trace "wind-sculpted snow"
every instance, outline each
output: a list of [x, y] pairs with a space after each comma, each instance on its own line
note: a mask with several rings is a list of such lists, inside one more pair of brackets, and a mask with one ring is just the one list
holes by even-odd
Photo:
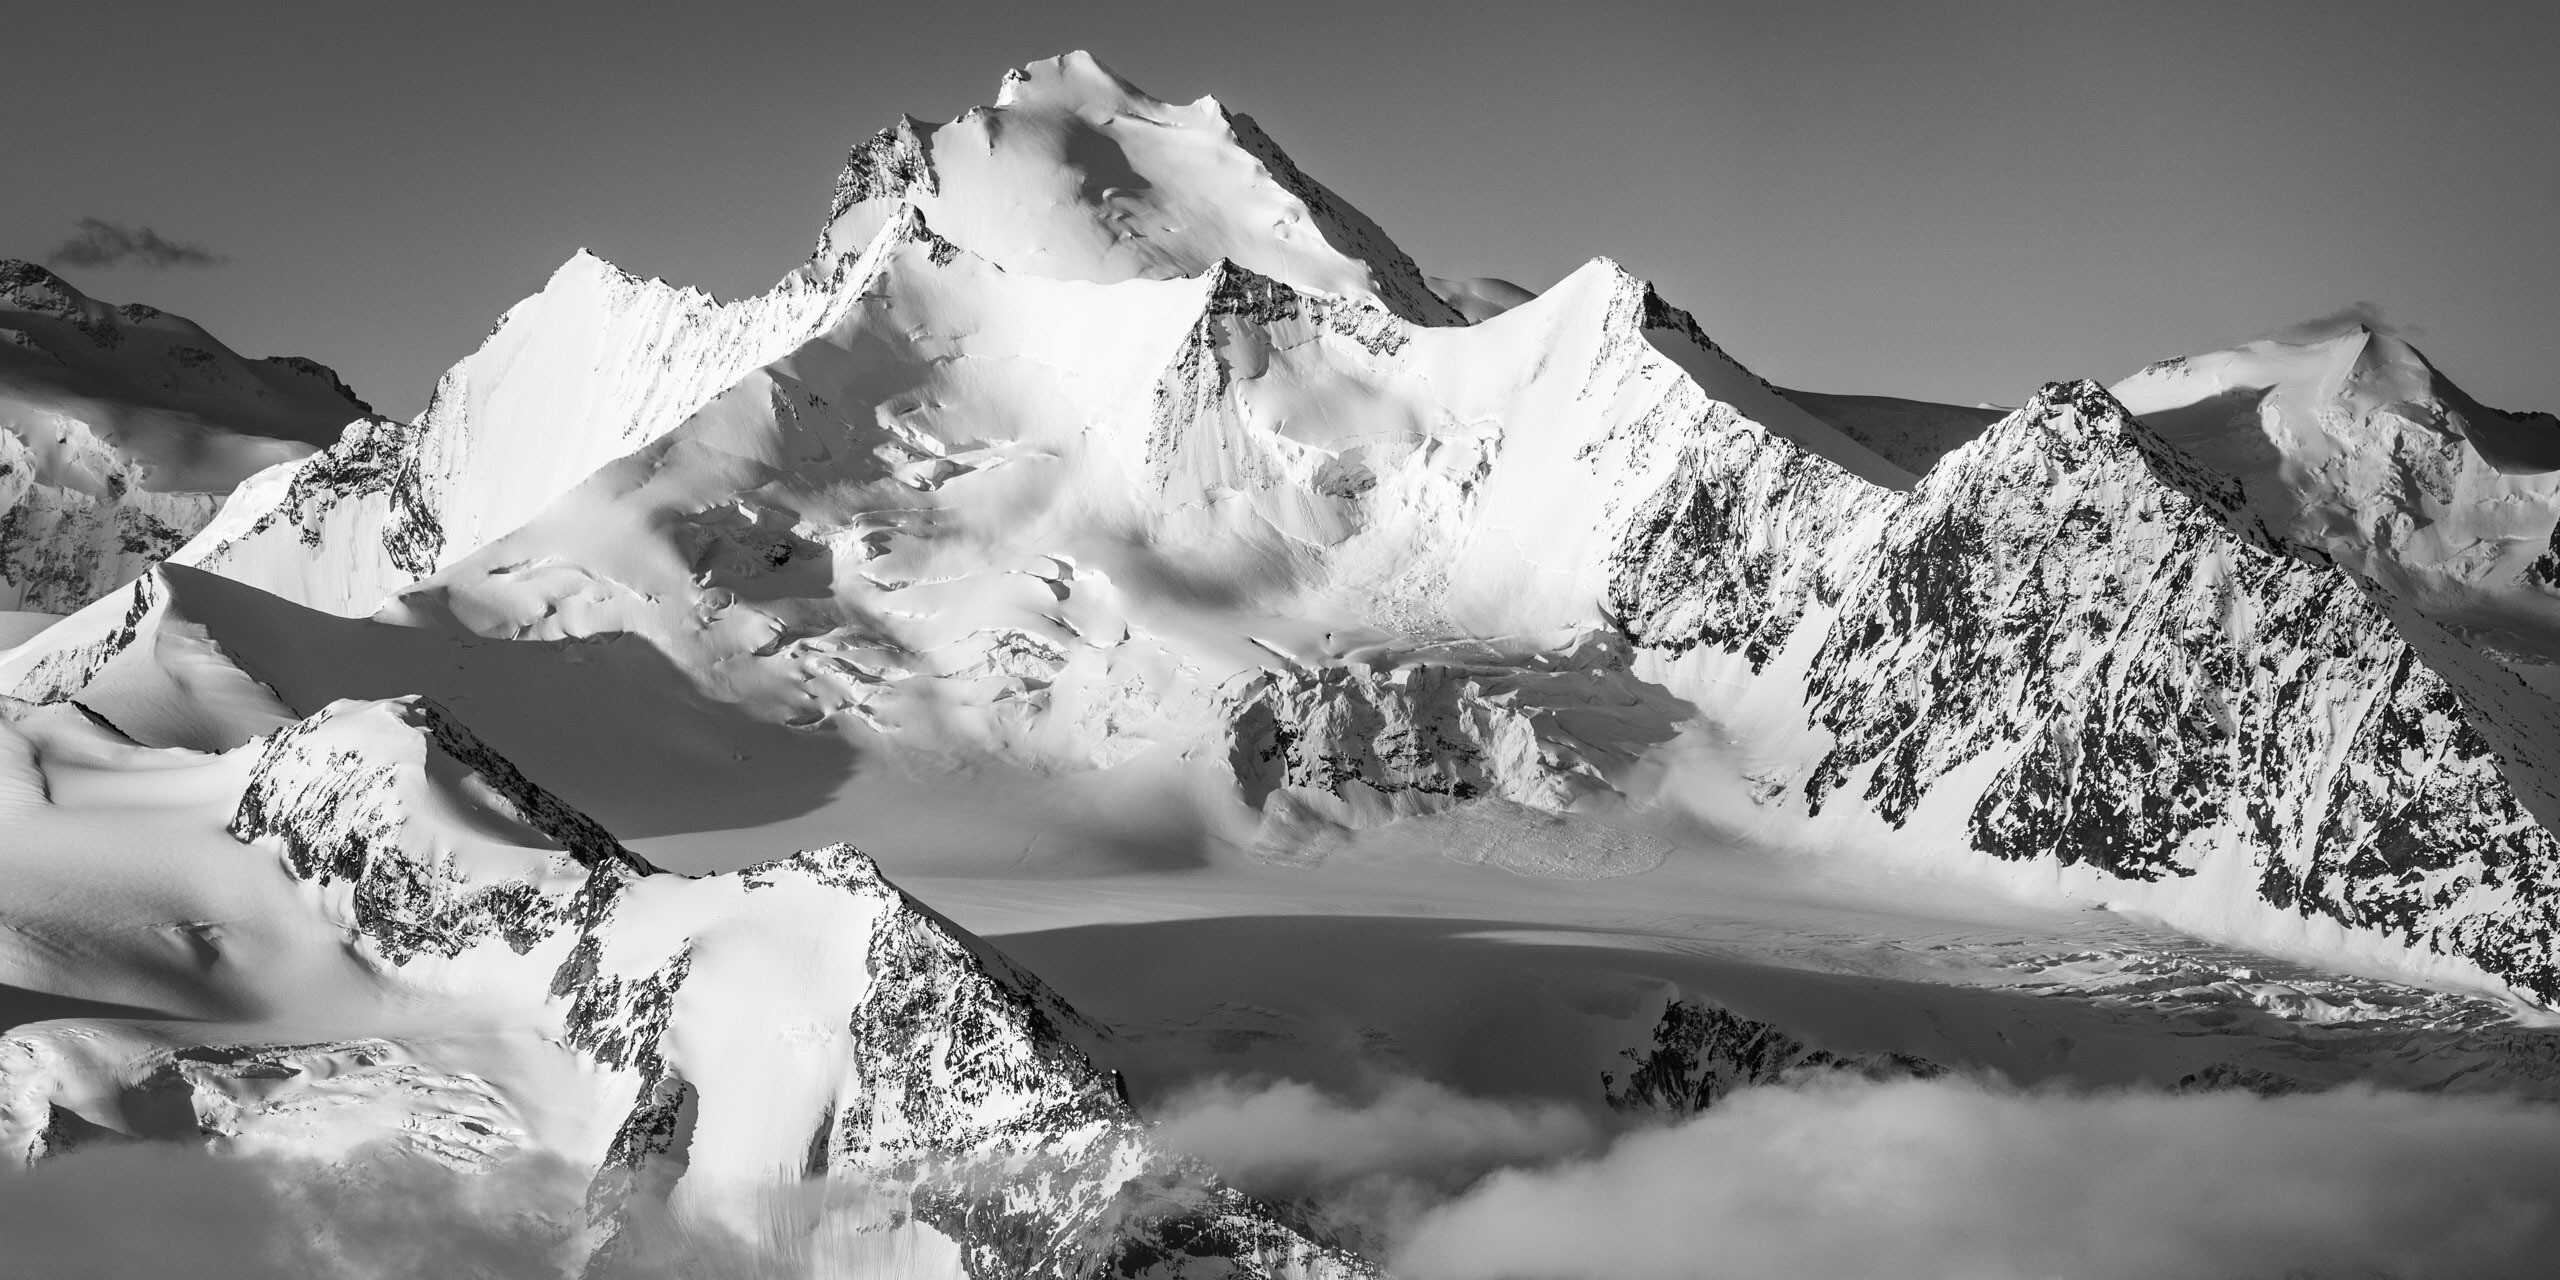
[[192, 323], [138, 303], [117, 308], [95, 301], [36, 263], [0, 259], [0, 608], [68, 614], [129, 581], [205, 527], [233, 487], [262, 468], [302, 457], [368, 408], [325, 368], [300, 357], [243, 360]]

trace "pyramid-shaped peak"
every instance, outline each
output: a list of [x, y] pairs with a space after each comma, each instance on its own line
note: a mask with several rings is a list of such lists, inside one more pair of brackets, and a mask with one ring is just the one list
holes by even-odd
[[935, 126], [903, 117], [849, 149], [814, 256], [821, 262], [857, 254], [910, 202], [952, 243], [1011, 272], [1098, 283], [1197, 277], [1222, 257], [1301, 290], [1376, 301], [1412, 321], [1440, 326], [1464, 323], [1457, 310], [1430, 290], [1418, 266], [1376, 224], [1301, 170], [1250, 117], [1230, 113], [1210, 97], [1179, 107], [1155, 99], [1084, 52], [1031, 63], [1007, 74], [994, 103]]

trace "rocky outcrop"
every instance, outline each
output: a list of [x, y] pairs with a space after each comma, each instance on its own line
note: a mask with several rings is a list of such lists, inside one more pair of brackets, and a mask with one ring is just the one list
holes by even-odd
[[79, 467], [99, 479], [94, 488], [79, 483], [47, 483], [47, 468], [21, 434], [0, 429], [0, 608], [69, 614], [131, 580], [171, 553], [212, 519], [223, 498], [218, 493], [154, 492], [138, 487], [134, 464], [91, 433], [85, 423], [66, 418], [59, 421], [53, 447], [80, 455]]
[[[320, 887], [345, 886], [355, 932], [395, 965], [425, 953], [451, 958], [492, 937], [523, 955], [564, 925], [574, 896], [560, 886], [646, 874], [652, 869], [593, 821], [531, 782], [431, 700], [415, 697], [380, 703], [339, 703], [256, 744], [257, 758], [228, 829], [237, 839], [276, 846], [290, 875]], [[514, 837], [491, 838], [487, 820], [462, 829], [441, 816], [457, 807], [480, 810]], [[517, 865], [514, 875], [490, 874], [493, 854]]]
[[[2163, 445], [2093, 383], [2057, 384], [1940, 463], [1910, 494], [1862, 499], [1883, 508], [1871, 537], [1815, 542], [1773, 540], [1775, 562], [1734, 553], [1743, 537], [1782, 526], [1786, 516], [1754, 505], [1753, 452], [1721, 467], [1691, 468], [1687, 486], [1655, 504], [1685, 503], [1682, 519], [1636, 522], [1622, 562], [1649, 566], [1621, 606], [1640, 643], [1672, 651], [1694, 641], [1763, 659], [1805, 626], [1819, 626], [1804, 685], [1808, 716], [1832, 741], [1802, 784], [1809, 809], [1856, 802], [1899, 827], [1930, 805], [1962, 805], [1961, 839], [2000, 858], [2083, 864], [2128, 881], [2190, 877], [2213, 856], [2245, 858], [2267, 907], [2322, 917], [2468, 962], [2546, 1000], [2560, 995], [2552, 887], [2560, 878], [2560, 845], [2521, 807], [2467, 707], [2409, 646], [2356, 577], [2276, 548], [2224, 478]], [[1665, 530], [1684, 531], [1689, 581], [1654, 572]], [[1668, 634], [1652, 621], [1667, 615], [1697, 619]], [[1792, 593], [1770, 589], [1791, 580], [1819, 584]], [[1817, 508], [1856, 499], [1835, 489]]]
[[1667, 1004], [1648, 1045], [1624, 1049], [1620, 1055], [1631, 1064], [1622, 1078], [1617, 1072], [1602, 1073], [1603, 1097], [1613, 1110], [1675, 1119], [1709, 1109], [1737, 1090], [1836, 1075], [1872, 1080], [1937, 1077], [1945, 1071], [1939, 1064], [1905, 1054], [1844, 1054], [1817, 1047], [1783, 1029], [1693, 997], [1677, 997]]
[[1838, 562], [1829, 554], [1861, 511], [1881, 504], [1883, 493], [1823, 459], [1769, 434], [1721, 404], [1705, 404], [1671, 474], [1629, 513], [1609, 564], [1607, 607], [1631, 638], [1654, 649], [1675, 654], [1702, 645], [1739, 652], [1756, 672], [1787, 642], [1810, 609], [1836, 603]]
[[1596, 642], [1530, 663], [1417, 659], [1403, 663], [1346, 662], [1305, 669], [1269, 670], [1247, 677], [1225, 691], [1226, 758], [1246, 805], [1265, 809], [1277, 795], [1298, 806], [1318, 801], [1352, 822], [1427, 812], [1470, 801], [1495, 800], [1556, 812], [1593, 798], [1619, 795], [1610, 779], [1674, 733], [1687, 705], [1626, 671], [1623, 648]]

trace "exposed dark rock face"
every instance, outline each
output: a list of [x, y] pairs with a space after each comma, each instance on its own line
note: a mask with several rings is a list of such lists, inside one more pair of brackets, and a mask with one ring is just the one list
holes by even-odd
[[[901, 200], [911, 193], [932, 194], [938, 191], [938, 178], [930, 157], [932, 126], [902, 114], [898, 122], [852, 148], [833, 188], [827, 220], [829, 227], [859, 205], [876, 200]], [[822, 236], [817, 252], [823, 256], [831, 251], [857, 251], [858, 245], [835, 246]]]
[[1585, 661], [1538, 668], [1423, 661], [1391, 666], [1344, 663], [1303, 670], [1261, 672], [1225, 694], [1226, 756], [1246, 804], [1260, 809], [1275, 792], [1348, 799], [1360, 794], [1410, 812], [1478, 799], [1497, 799], [1549, 811], [1563, 810], [1590, 796], [1617, 794], [1606, 778], [1670, 735], [1686, 705], [1626, 672], [1618, 652], [1596, 647], [1576, 655]]
[[1632, 638], [1675, 654], [1703, 644], [1739, 652], [1759, 671], [1793, 633], [1808, 607], [1836, 601], [1831, 565], [1819, 553], [1843, 535], [1845, 519], [1874, 502], [1878, 492], [1828, 462], [1737, 420], [1710, 423], [1681, 452], [1677, 470], [1632, 511], [1610, 565], [1608, 608]]
[[[2216, 853], [2247, 858], [2268, 905], [2383, 933], [2422, 950], [2463, 958], [2543, 999], [2560, 998], [2559, 844], [2523, 810], [2463, 700], [2424, 663], [2352, 574], [2274, 548], [2263, 526], [2242, 521], [2236, 484], [2186, 464], [2091, 383], [2057, 384], [1940, 463], [1910, 494], [1860, 496], [1848, 485], [1766, 481], [1775, 444], [1684, 462], [1682, 478], [1647, 502], [1622, 545], [1615, 605], [1638, 642], [1673, 652], [1700, 643], [1744, 653], [1757, 668], [1808, 624], [1822, 626], [1805, 678], [1808, 717], [1835, 740], [1803, 785], [1814, 811], [1851, 796], [1897, 827], [1943, 795], [1970, 806], [1963, 828], [1973, 846], [2006, 859], [2050, 859], [2144, 882], [2189, 876]], [[1881, 514], [1825, 542], [1810, 514], [1855, 503]]]
[[1695, 998], [1672, 999], [1655, 1028], [1652, 1045], [1624, 1050], [1621, 1055], [1634, 1065], [1622, 1079], [1615, 1073], [1602, 1074], [1603, 1097], [1617, 1111], [1659, 1113], [1674, 1118], [1706, 1110], [1736, 1090], [1836, 1074], [1852, 1075], [1869, 1080], [1937, 1077], [1945, 1070], [1936, 1063], [1902, 1054], [1840, 1054], [1817, 1048], [1782, 1029]]
[[157, 493], [137, 488], [128, 469], [117, 465], [107, 473], [101, 493], [41, 483], [19, 438], [0, 428], [0, 607], [61, 614], [76, 610], [134, 578], [171, 553], [214, 517], [222, 502], [219, 494]]
[[[228, 829], [239, 840], [273, 842], [294, 877], [324, 886], [343, 881], [353, 886], [354, 926], [396, 965], [422, 953], [451, 957], [493, 935], [522, 955], [561, 926], [570, 900], [553, 886], [587, 872], [611, 876], [646, 874], [650, 868], [596, 824], [533, 783], [429, 699], [413, 698], [394, 703], [340, 704], [267, 738]], [[449, 850], [413, 833], [411, 808], [447, 769], [459, 769], [476, 783], [475, 797], [558, 851], [521, 877], [489, 881], [466, 873]], [[391, 721], [411, 734], [379, 735], [366, 721]]]
[[218, 565], [230, 543], [241, 542], [279, 526], [292, 528], [303, 547], [318, 548], [326, 535], [325, 519], [345, 504], [372, 499], [385, 511], [381, 541], [389, 561], [405, 573], [422, 576], [432, 571], [443, 544], [443, 533], [433, 509], [435, 501], [422, 477], [423, 427], [381, 418], [366, 418], [350, 424], [338, 443], [318, 454], [295, 471], [281, 500], [263, 512], [245, 529], [208, 554], [208, 565]]

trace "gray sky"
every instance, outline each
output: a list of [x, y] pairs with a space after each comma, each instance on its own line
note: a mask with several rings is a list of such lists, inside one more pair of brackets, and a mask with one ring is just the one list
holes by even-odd
[[2235, 342], [2302, 317], [2370, 299], [2474, 395], [2504, 408], [2560, 408], [2560, 21], [2547, 6], [2262, 3], [1670, 4], [1541, 3], [1002, 6], [960, 3], [261, 3], [254, 19], [219, 5], [12, 4], [0, 103], [0, 255], [41, 257], [89, 216], [146, 226], [224, 257], [216, 266], [68, 270], [89, 293], [181, 311], [249, 354], [304, 353], [331, 363], [386, 411], [414, 413], [440, 372], [580, 244], [632, 270], [731, 295], [761, 289], [808, 252], [843, 148], [906, 111], [936, 121], [990, 99], [1005, 67], [1082, 46], [1161, 98], [1217, 97], [1256, 116], [1304, 167], [1376, 218], [1434, 273], [1504, 275], [1537, 289], [1598, 254], [1654, 279], [1732, 352], [1778, 382], [1815, 389], [2014, 402], [2044, 379], [2121, 376], [2151, 359]]

